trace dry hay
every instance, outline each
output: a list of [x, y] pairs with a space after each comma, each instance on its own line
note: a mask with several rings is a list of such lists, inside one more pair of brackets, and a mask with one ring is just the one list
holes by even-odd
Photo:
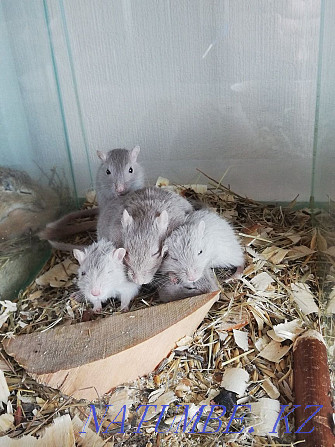
[[[239, 368], [250, 375], [246, 390], [240, 378], [232, 387], [242, 390], [238, 403], [249, 404], [265, 397], [280, 401], [280, 405], [292, 405], [293, 374], [291, 358], [293, 339], [307, 327], [323, 331], [329, 346], [333, 346], [333, 328], [330, 316], [325, 317], [326, 295], [334, 296], [334, 258], [335, 252], [334, 213], [319, 210], [297, 209], [295, 201], [285, 207], [261, 204], [238, 195], [209, 178], [210, 187], [206, 193], [201, 194], [181, 188], [182, 194], [201, 200], [233, 223], [246, 249], [246, 266], [241, 279], [225, 283], [227, 272], [220, 270], [215, 271], [222, 290], [220, 299], [211, 310], [193, 337], [182, 340], [168, 358], [161, 363], [154, 373], [118, 388], [111, 394], [97, 397], [95, 404], [99, 422], [105, 414], [105, 404], [113, 404], [114, 412], [108, 411], [101, 425], [98, 445], [131, 446], [216, 446], [293, 445], [293, 435], [280, 432], [280, 437], [260, 436], [254, 433], [226, 434], [222, 432], [227, 425], [230, 415], [222, 417], [222, 428], [217, 434], [200, 434], [206, 417], [200, 420], [194, 434], [180, 432], [154, 433], [161, 405], [170, 405], [159, 427], [160, 431], [167, 430], [174, 417], [183, 413], [182, 405], [189, 405], [193, 415], [201, 405], [219, 402], [217, 396], [226, 384], [225, 376], [229, 368]], [[2, 337], [47, 330], [56, 325], [71, 324], [93, 318], [100, 318], [119, 311], [119, 302], [111, 300], [99, 315], [93, 315], [86, 304], [77, 302], [70, 296], [76, 289], [75, 280], [76, 262], [72, 256], [55, 251], [39, 276], [18, 298], [14, 304], [4, 303], [0, 321]], [[7, 406], [0, 417], [0, 428], [13, 438], [23, 435], [35, 434], [57, 417], [68, 413], [76, 427], [74, 431], [76, 436], [88, 417], [90, 401], [78, 401], [38, 384], [27, 376], [23, 369], [2, 351], [0, 363], [10, 391]], [[151, 421], [144, 423], [139, 434], [133, 433], [139, 421], [138, 406], [146, 404], [157, 405], [158, 411], [150, 413]], [[156, 304], [154, 292], [146, 292], [131, 303], [131, 311]], [[109, 425], [122, 405], [127, 405], [128, 414], [125, 423], [125, 434], [118, 434], [121, 425]], [[71, 242], [77, 244], [89, 244], [95, 236], [87, 233], [72, 238]], [[229, 430], [238, 432], [243, 424], [249, 427], [253, 423], [249, 416], [241, 424], [236, 419]], [[229, 319], [243, 321], [246, 316], [249, 323], [233, 331]], [[214, 431], [218, 425], [213, 419], [206, 429]], [[292, 322], [287, 326], [277, 326], [286, 322]], [[329, 305], [335, 307], [335, 297]], [[89, 428], [96, 429], [92, 420]], [[108, 427], [109, 434], [101, 434]], [[244, 409], [239, 416], [247, 413]]]

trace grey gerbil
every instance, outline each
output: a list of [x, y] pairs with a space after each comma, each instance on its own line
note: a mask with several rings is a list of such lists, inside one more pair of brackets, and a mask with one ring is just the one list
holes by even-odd
[[[99, 208], [75, 211], [64, 216], [56, 221], [49, 223], [44, 230], [38, 234], [41, 239], [53, 240], [62, 238], [83, 231], [94, 230], [97, 224], [93, 221], [73, 223], [75, 219], [98, 215], [99, 211], [111, 200], [119, 196], [135, 190], [144, 187], [144, 168], [136, 161], [140, 150], [140, 146], [135, 146], [132, 150], [124, 149], [114, 149], [107, 152], [97, 151], [98, 156], [102, 162], [98, 169], [96, 177], [96, 191]], [[70, 246], [66, 249], [71, 249]]]
[[142, 166], [137, 162], [137, 158], [140, 151], [140, 146], [135, 146], [132, 150], [122, 149], [114, 149], [108, 152], [97, 151], [97, 154], [102, 163], [98, 169], [96, 179], [96, 186], [97, 200], [100, 208], [105, 206], [113, 198], [144, 187], [144, 171]]
[[211, 269], [207, 269], [202, 277], [197, 281], [192, 283], [179, 280], [175, 281], [167, 275], [163, 278], [163, 282], [162, 286], [158, 287], [158, 292], [160, 301], [167, 302], [184, 298], [203, 294], [218, 290], [219, 287], [216, 281], [213, 273]]
[[242, 249], [238, 240], [230, 224], [214, 212], [205, 209], [203, 210], [195, 211], [186, 218], [185, 223], [173, 231], [171, 235], [166, 239], [167, 253], [160, 270], [164, 273], [172, 273], [183, 282], [194, 282], [199, 280], [203, 276], [203, 272], [209, 267], [241, 267], [244, 263], [244, 257]]
[[187, 200], [175, 193], [156, 187], [149, 187], [130, 193], [126, 196], [115, 199], [103, 209], [99, 216], [98, 223], [98, 238], [105, 238], [126, 249], [126, 255], [124, 259], [130, 279], [138, 284], [149, 284], [162, 261], [165, 251], [164, 241], [174, 228], [183, 223], [187, 214], [192, 211], [192, 207]]
[[83, 298], [92, 303], [94, 312], [101, 310], [102, 303], [113, 297], [119, 298], [121, 302], [121, 309], [127, 309], [130, 302], [138, 293], [140, 287], [129, 280], [126, 275], [123, 260], [126, 252], [124, 248], [116, 248], [111, 241], [101, 240], [86, 248], [82, 251], [77, 249], [73, 250], [73, 254], [80, 264], [78, 271], [78, 277], [79, 297]]

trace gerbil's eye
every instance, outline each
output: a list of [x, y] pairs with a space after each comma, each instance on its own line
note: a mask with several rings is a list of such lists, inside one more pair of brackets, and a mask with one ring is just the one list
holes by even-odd
[[198, 253], [198, 255], [201, 255], [203, 252], [201, 249]]
[[85, 276], [86, 274], [86, 272], [84, 270], [82, 273], [81, 271], [81, 276]]
[[108, 175], [112, 174], [111, 173], [111, 172], [108, 168], [106, 171], [107, 176]]
[[133, 173], [133, 168], [131, 166], [129, 169], [129, 173]]

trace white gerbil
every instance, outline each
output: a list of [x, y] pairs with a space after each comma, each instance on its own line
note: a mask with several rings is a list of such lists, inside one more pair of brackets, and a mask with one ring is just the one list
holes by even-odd
[[241, 267], [244, 263], [244, 257], [242, 249], [232, 228], [225, 220], [215, 213], [205, 209], [203, 210], [195, 211], [186, 218], [185, 223], [173, 231], [170, 236], [166, 239], [167, 253], [160, 269], [163, 273], [172, 273], [184, 283], [190, 283], [198, 281], [203, 275], [206, 268], [211, 267]]
[[[72, 223], [75, 219], [94, 216], [111, 200], [119, 196], [144, 187], [144, 168], [136, 161], [140, 150], [140, 146], [135, 146], [132, 150], [124, 149], [114, 149], [107, 152], [97, 151], [98, 156], [102, 162], [97, 172], [96, 179], [96, 191], [99, 208], [75, 211], [64, 216], [56, 221], [49, 223], [44, 230], [39, 233], [39, 238], [50, 240], [60, 239], [73, 234], [83, 231], [93, 230], [97, 227], [95, 221], [88, 221], [77, 223]], [[53, 243], [55, 247], [64, 250], [71, 250], [71, 245]]]
[[150, 283], [159, 267], [165, 252], [164, 241], [166, 237], [175, 228], [184, 222], [186, 214], [192, 211], [192, 207], [187, 200], [175, 193], [156, 187], [149, 187], [130, 193], [126, 196], [115, 199], [103, 209], [99, 216], [98, 223], [98, 238], [104, 238], [112, 241], [118, 246], [126, 248], [126, 255], [124, 259], [130, 279], [140, 285]]
[[129, 280], [126, 275], [123, 263], [123, 259], [126, 253], [124, 248], [116, 248], [111, 241], [101, 240], [89, 246], [82, 251], [77, 249], [73, 250], [73, 254], [80, 264], [78, 271], [78, 277], [79, 297], [83, 298], [92, 303], [94, 312], [101, 311], [102, 303], [113, 297], [121, 299], [121, 309], [127, 309], [130, 302], [138, 293], [140, 287]]
[[203, 294], [218, 290], [219, 288], [212, 271], [209, 269], [207, 269], [202, 277], [197, 281], [192, 283], [188, 282], [184, 282], [180, 280], [175, 281], [167, 275], [163, 279], [163, 284], [158, 288], [158, 292], [160, 301], [167, 302], [184, 298]]

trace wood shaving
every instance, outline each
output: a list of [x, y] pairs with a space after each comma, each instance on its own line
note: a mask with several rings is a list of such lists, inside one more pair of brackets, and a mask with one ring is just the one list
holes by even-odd
[[278, 399], [280, 395], [280, 393], [276, 386], [273, 384], [270, 378], [266, 378], [262, 383], [262, 387], [271, 399]]
[[45, 429], [45, 433], [39, 438], [28, 435], [18, 439], [12, 439], [6, 436], [0, 440], [0, 447], [60, 447], [58, 446], [67, 447], [75, 447], [75, 441], [73, 428], [71, 419], [69, 415], [65, 415], [54, 419], [53, 425], [52, 423]]
[[[294, 209], [294, 201], [286, 207], [258, 203], [235, 193], [225, 186], [204, 174], [209, 184], [206, 194], [198, 194], [190, 189], [168, 185], [167, 188], [180, 191], [185, 197], [199, 201], [228, 219], [234, 226], [245, 248], [245, 268], [241, 279], [225, 282], [231, 274], [224, 269], [216, 269], [215, 273], [222, 292], [220, 300], [215, 304], [192, 338], [178, 341], [179, 346], [150, 374], [98, 398], [95, 402], [98, 420], [102, 419], [107, 404], [122, 405], [123, 399], [127, 407], [126, 434], [102, 434], [113, 419], [109, 413], [103, 421], [101, 431], [97, 436], [92, 418], [87, 429], [91, 429], [93, 438], [77, 438], [90, 413], [89, 401], [78, 401], [38, 384], [11, 358], [2, 351], [1, 365], [10, 391], [7, 413], [2, 415], [7, 421], [8, 436], [11, 440], [35, 438], [58, 416], [67, 414], [72, 418], [77, 445], [99, 445], [106, 442], [118, 447], [146, 446], [151, 447], [196, 446], [213, 447], [217, 435], [209, 434], [155, 433], [155, 427], [162, 404], [170, 405], [168, 411], [162, 422], [164, 431], [176, 416], [183, 419], [183, 406], [188, 405], [195, 415], [201, 405], [210, 405], [212, 398], [220, 393], [222, 383], [229, 387], [226, 370], [240, 368], [249, 379], [237, 381], [238, 392], [242, 393], [245, 403], [259, 404], [266, 394], [272, 399], [280, 393], [273, 406], [290, 404], [293, 398], [292, 341], [301, 328], [322, 330], [331, 352], [335, 334], [331, 315], [324, 320], [322, 313], [327, 306], [326, 299], [330, 296], [327, 313], [333, 312], [335, 273], [334, 236], [335, 207], [330, 201], [331, 213], [322, 210]], [[55, 251], [38, 277], [48, 272], [49, 278], [42, 285], [32, 282], [15, 300], [16, 310], [9, 311], [1, 327], [2, 338], [46, 330], [50, 327], [73, 324], [90, 319], [99, 319], [121, 311], [118, 300], [107, 301], [100, 315], [93, 314], [87, 303], [79, 303], [70, 296], [76, 290], [75, 279], [76, 264], [71, 254]], [[262, 422], [258, 432], [253, 421], [254, 433], [223, 434], [223, 442], [234, 447], [243, 446], [270, 445]], [[146, 403], [159, 406], [139, 434], [133, 432]], [[144, 293], [131, 303], [131, 310], [158, 305], [154, 292]], [[294, 291], [308, 295], [312, 300], [313, 312], [304, 313], [293, 297]], [[91, 243], [95, 236], [94, 232], [75, 235], [66, 241], [82, 246]], [[238, 346], [232, 330], [242, 329], [248, 336], [248, 352]], [[280, 443], [290, 445], [294, 442], [291, 434], [281, 433]], [[83, 207], [90, 208], [95, 205], [92, 191]], [[54, 276], [53, 268], [60, 265], [62, 270]], [[223, 426], [227, 426], [229, 415], [222, 417]], [[271, 360], [264, 357], [270, 345]], [[260, 283], [261, 278], [269, 280], [266, 287]], [[210, 423], [207, 428], [215, 431], [215, 424]], [[205, 415], [197, 425], [202, 428]], [[14, 424], [14, 413], [19, 420]]]
[[65, 260], [58, 264], [53, 267], [35, 280], [36, 284], [40, 286], [46, 286], [50, 285], [52, 287], [65, 287], [70, 285], [69, 279], [72, 275], [77, 274], [78, 266], [69, 259], [65, 259]]
[[78, 433], [83, 430], [83, 426], [86, 421], [82, 421], [76, 414], [72, 420], [73, 429], [75, 436], [75, 442], [78, 447], [111, 447], [114, 445], [109, 442], [106, 443], [100, 436], [88, 427], [86, 429], [86, 433]]
[[[1, 415], [0, 416], [0, 435], [2, 435], [9, 430], [14, 429], [14, 418], [13, 414], [5, 413]], [[8, 443], [7, 445], [4, 440], [6, 437], [2, 438], [0, 438], [0, 447], [7, 447]]]
[[[294, 341], [297, 337], [299, 335], [306, 330], [302, 326], [302, 321], [298, 319], [293, 320], [273, 326], [273, 330], [268, 331], [267, 334], [277, 341], [280, 342], [285, 340], [289, 340]], [[273, 334], [277, 337], [275, 338], [271, 335]]]
[[8, 319], [10, 317], [11, 313], [15, 312], [17, 309], [17, 304], [12, 302], [8, 300], [3, 300], [5, 301], [0, 301], [1, 309], [2, 311], [0, 315], [0, 329]]
[[274, 340], [272, 340], [269, 344], [265, 346], [265, 348], [260, 351], [259, 356], [264, 358], [272, 362], [278, 363], [288, 352], [290, 350], [290, 346], [283, 346], [278, 342]]
[[274, 280], [267, 272], [263, 272], [258, 274], [252, 278], [251, 283], [255, 288], [255, 290], [260, 291], [265, 291], [270, 285], [270, 284], [274, 282]]
[[221, 383], [221, 387], [225, 388], [226, 390], [231, 391], [235, 393], [240, 396], [243, 396], [247, 388], [249, 379], [249, 374], [245, 369], [239, 368], [227, 368], [224, 373], [222, 379]]
[[248, 351], [249, 348], [248, 343], [248, 334], [249, 333], [234, 329], [233, 332], [233, 334], [235, 342], [239, 348], [240, 347], [244, 351]]
[[2, 370], [0, 370], [0, 401], [6, 404], [7, 404], [8, 400], [8, 398], [10, 395], [10, 394], [6, 379]]
[[[257, 402], [251, 403], [251, 413], [252, 425], [254, 429], [254, 433], [260, 436], [264, 436], [269, 434], [273, 429], [277, 420], [279, 414], [280, 408], [280, 402], [277, 400], [266, 398], [262, 398]], [[278, 436], [277, 434], [273, 434], [274, 436]]]
[[310, 289], [308, 285], [304, 283], [292, 283], [291, 286], [292, 294], [295, 301], [303, 313], [303, 314], [308, 315], [312, 313], [319, 313], [319, 308], [315, 302], [315, 298]]

